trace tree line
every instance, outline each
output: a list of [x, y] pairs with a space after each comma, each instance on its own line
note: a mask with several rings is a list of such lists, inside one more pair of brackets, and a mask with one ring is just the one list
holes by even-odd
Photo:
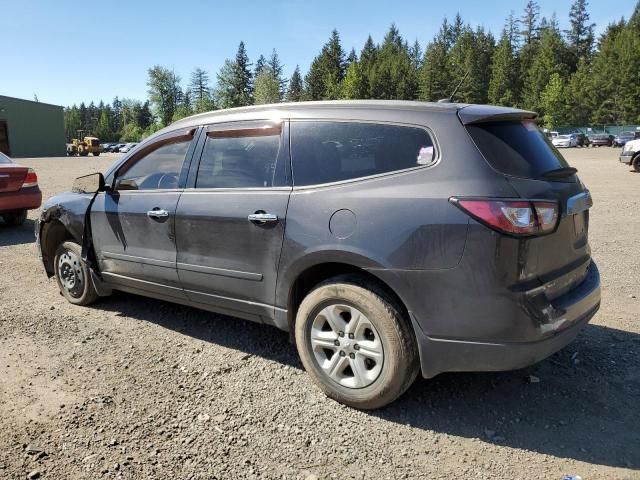
[[521, 15], [511, 12], [498, 39], [481, 26], [466, 25], [459, 13], [451, 22], [446, 17], [433, 39], [423, 48], [417, 40], [410, 45], [393, 23], [380, 44], [369, 36], [358, 54], [353, 47], [348, 53], [344, 48], [337, 30], [333, 31], [304, 76], [297, 65], [290, 78], [283, 78], [283, 67], [275, 48], [268, 57], [261, 55], [252, 64], [242, 40], [234, 57], [226, 60], [212, 81], [208, 72], [197, 67], [183, 87], [181, 77], [171, 69], [157, 65], [148, 70], [148, 98], [145, 102], [115, 99], [111, 104], [73, 106], [65, 110], [65, 125], [68, 137], [80, 129], [93, 132], [102, 139], [127, 141], [141, 138], [178, 119], [197, 113], [226, 108], [289, 101], [347, 99], [394, 99], [436, 101], [450, 96], [455, 87], [459, 86], [453, 100], [466, 103], [485, 103], [522, 108], [539, 112], [544, 127], [555, 128], [570, 126], [640, 123], [640, 1], [630, 17], [610, 24], [597, 40], [594, 33], [595, 24], [590, 19], [587, 0], [575, 0], [569, 9], [569, 29], [561, 30], [555, 13], [551, 18], [541, 17], [538, 2], [528, 0]]

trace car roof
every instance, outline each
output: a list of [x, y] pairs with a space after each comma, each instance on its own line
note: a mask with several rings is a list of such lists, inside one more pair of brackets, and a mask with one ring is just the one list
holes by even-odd
[[259, 115], [263, 118], [268, 117], [302, 118], [310, 112], [330, 114], [335, 117], [348, 119], [352, 110], [368, 110], [387, 111], [394, 110], [417, 111], [459, 114], [463, 123], [472, 123], [482, 121], [490, 118], [501, 119], [520, 118], [535, 118], [536, 113], [505, 107], [443, 102], [431, 102], [396, 100], [338, 100], [336, 101], [322, 101], [296, 102], [240, 107], [203, 113], [184, 118], [173, 123], [158, 133], [169, 131], [182, 127], [192, 127], [214, 122], [248, 120]]

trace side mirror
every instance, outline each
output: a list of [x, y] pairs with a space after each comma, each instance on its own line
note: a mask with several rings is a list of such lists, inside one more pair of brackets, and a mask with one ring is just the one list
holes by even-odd
[[72, 188], [72, 192], [77, 193], [95, 193], [100, 192], [105, 190], [105, 182], [104, 177], [102, 173], [95, 173], [87, 175], [76, 178], [73, 184]]
[[116, 180], [115, 191], [121, 190], [136, 190], [140, 189], [135, 179], [123, 179], [121, 180]]

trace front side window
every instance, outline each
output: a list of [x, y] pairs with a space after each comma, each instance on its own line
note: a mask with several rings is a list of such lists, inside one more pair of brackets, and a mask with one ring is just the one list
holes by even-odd
[[206, 141], [198, 171], [196, 183], [196, 188], [262, 188], [275, 186], [274, 181], [276, 174], [276, 163], [281, 149], [281, 125], [248, 129], [226, 130], [219, 130], [208, 132]]
[[427, 131], [421, 128], [382, 124], [349, 122], [301, 121], [291, 123], [291, 150], [294, 185], [299, 186], [328, 183], [358, 178], [432, 164], [435, 158], [433, 141]]
[[143, 190], [166, 189], [174, 189], [178, 187], [178, 180], [191, 140], [164, 144], [139, 159], [118, 176], [116, 189], [121, 190]]

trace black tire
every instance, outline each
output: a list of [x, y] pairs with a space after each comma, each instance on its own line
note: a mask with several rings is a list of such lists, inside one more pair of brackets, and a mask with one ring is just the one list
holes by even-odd
[[4, 214], [2, 215], [3, 219], [7, 225], [14, 226], [18, 226], [22, 225], [26, 221], [27, 215], [27, 210], [21, 210], [21, 211], [10, 213]]
[[[373, 282], [357, 276], [339, 276], [317, 285], [303, 300], [296, 315], [295, 335], [297, 347], [302, 363], [312, 379], [327, 396], [339, 402], [358, 409], [376, 409], [391, 403], [406, 391], [416, 378], [419, 368], [418, 352], [415, 337], [408, 319], [404, 318], [392, 300]], [[375, 328], [382, 344], [383, 354], [382, 368], [373, 382], [361, 388], [351, 388], [342, 385], [325, 373], [316, 359], [311, 343], [311, 331], [314, 320], [323, 309], [332, 305], [346, 305], [358, 309]]]
[[95, 156], [99, 156], [100, 154], [100, 152], [94, 152], [93, 155]]
[[635, 171], [636, 172], [640, 173], [640, 154], [634, 157], [632, 161], [632, 166]]
[[[91, 280], [89, 269], [81, 259], [81, 246], [72, 241], [65, 241], [56, 250], [54, 261], [54, 268], [56, 280], [61, 293], [70, 303], [77, 305], [88, 305], [94, 302], [98, 299], [98, 295]], [[71, 275], [75, 275], [75, 282], [73, 282], [73, 288], [69, 288], [69, 283], [62, 279], [64, 275], [69, 275], [70, 268], [74, 269]], [[61, 266], [61, 258], [67, 254], [67, 258], [63, 260], [64, 265]]]

